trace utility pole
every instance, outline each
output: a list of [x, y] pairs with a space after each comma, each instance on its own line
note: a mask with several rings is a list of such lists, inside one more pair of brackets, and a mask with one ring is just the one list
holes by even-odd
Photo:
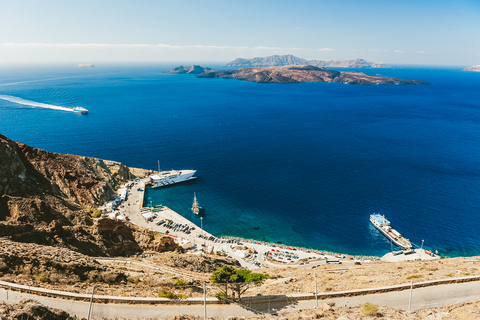
[[87, 320], [90, 320], [91, 310], [92, 308], [93, 298], [95, 287], [96, 286], [93, 286], [92, 291], [91, 299], [90, 302], [88, 315]]
[[204, 281], [203, 285], [204, 301], [204, 320], [208, 319], [207, 318], [206, 300], [206, 284]]
[[316, 304], [315, 309], [319, 308], [318, 307], [318, 303], [317, 290], [317, 275], [315, 272], [315, 298]]
[[413, 280], [411, 280], [411, 287], [410, 294], [409, 305], [408, 310], [410, 313], [411, 309], [412, 298], [413, 288]]

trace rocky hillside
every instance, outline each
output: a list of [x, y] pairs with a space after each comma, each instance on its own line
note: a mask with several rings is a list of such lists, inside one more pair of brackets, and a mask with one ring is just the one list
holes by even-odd
[[70, 320], [77, 319], [63, 311], [58, 309], [46, 307], [37, 301], [33, 300], [23, 300], [18, 303], [14, 304], [8, 304], [4, 301], [0, 303], [0, 319], [11, 320], [21, 320], [25, 319], [34, 320], [41, 320], [45, 319], [54, 320]]
[[198, 78], [230, 78], [252, 82], [265, 83], [288, 83], [311, 82], [333, 82], [349, 84], [369, 85], [376, 84], [400, 84], [404, 85], [421, 84], [428, 84], [427, 82], [420, 80], [401, 79], [392, 77], [372, 76], [358, 72], [341, 72], [318, 67], [305, 65], [301, 66], [293, 66], [288, 66], [261, 68], [245, 68], [237, 70], [213, 71], [206, 73], [200, 74]]
[[469, 71], [476, 72], [480, 72], [480, 65], [475, 65], [477, 66], [474, 66], [463, 69], [463, 71]]
[[264, 67], [268, 67], [292, 65], [310, 65], [320, 67], [356, 68], [386, 68], [387, 66], [382, 63], [376, 63], [367, 61], [363, 59], [337, 60], [309, 60], [297, 57], [290, 54], [288, 55], [276, 55], [265, 57], [258, 57], [250, 59], [245, 59], [239, 58], [225, 65], [226, 67], [243, 68]]
[[115, 197], [114, 187], [138, 175], [145, 175], [147, 171], [139, 169], [132, 170], [121, 163], [79, 156], [58, 154], [35, 148], [13, 141], [0, 134], [0, 236], [19, 242], [32, 242], [37, 244], [62, 247], [90, 255], [125, 255], [147, 250], [156, 251], [174, 250], [176, 248], [171, 239], [164, 239], [156, 233], [141, 229], [127, 222], [114, 221], [101, 219], [94, 220], [87, 212], [86, 206], [95, 207]]
[[198, 65], [193, 65], [191, 66], [180, 66], [173, 69], [169, 71], [165, 71], [164, 73], [181, 74], [199, 74], [213, 70], [210, 68], [205, 68]]

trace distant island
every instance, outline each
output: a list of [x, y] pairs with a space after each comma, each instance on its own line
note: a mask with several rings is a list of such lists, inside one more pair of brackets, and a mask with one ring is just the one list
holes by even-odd
[[191, 66], [181, 66], [177, 67], [172, 70], [168, 71], [163, 72], [165, 73], [180, 74], [199, 74], [213, 70], [210, 68], [204, 68], [198, 65], [193, 65]]
[[349, 84], [368, 85], [378, 84], [415, 85], [424, 84], [430, 84], [422, 80], [402, 79], [393, 77], [373, 76], [360, 72], [353, 72], [328, 70], [324, 68], [307, 65], [296, 66], [295, 65], [260, 68], [244, 68], [237, 70], [233, 70], [211, 71], [203, 73], [197, 76], [199, 78], [230, 78], [252, 82], [263, 83], [289, 83], [312, 82], [333, 82]]
[[463, 71], [469, 71], [476, 72], [480, 72], [480, 65], [475, 65], [477, 66], [474, 66], [463, 69]]
[[245, 59], [239, 58], [225, 65], [225, 67], [247, 68], [258, 67], [269, 67], [291, 65], [309, 65], [319, 67], [357, 68], [387, 68], [388, 66], [382, 63], [369, 62], [363, 59], [337, 60], [310, 60], [297, 57], [290, 54], [288, 55], [274, 55], [266, 57], [258, 57], [250, 59]]
[[94, 68], [94, 65], [90, 63], [88, 64], [78, 64], [78, 67], [81, 68]]

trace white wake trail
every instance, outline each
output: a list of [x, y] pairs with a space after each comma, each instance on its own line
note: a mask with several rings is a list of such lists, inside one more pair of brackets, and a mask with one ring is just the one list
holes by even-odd
[[73, 112], [74, 112], [73, 108], [69, 108], [65, 107], [42, 103], [28, 100], [13, 96], [5, 95], [0, 95], [0, 99], [8, 101], [19, 104], [24, 105], [35, 107], [45, 108], [64, 111]]

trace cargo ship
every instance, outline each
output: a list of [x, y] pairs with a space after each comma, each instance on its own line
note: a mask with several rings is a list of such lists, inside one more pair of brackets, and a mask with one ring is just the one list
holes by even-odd
[[410, 251], [412, 250], [412, 245], [409, 240], [405, 238], [397, 231], [390, 226], [390, 221], [387, 220], [384, 215], [376, 214], [375, 213], [370, 215], [370, 222], [386, 237], [394, 244], [399, 247], [405, 250]]

